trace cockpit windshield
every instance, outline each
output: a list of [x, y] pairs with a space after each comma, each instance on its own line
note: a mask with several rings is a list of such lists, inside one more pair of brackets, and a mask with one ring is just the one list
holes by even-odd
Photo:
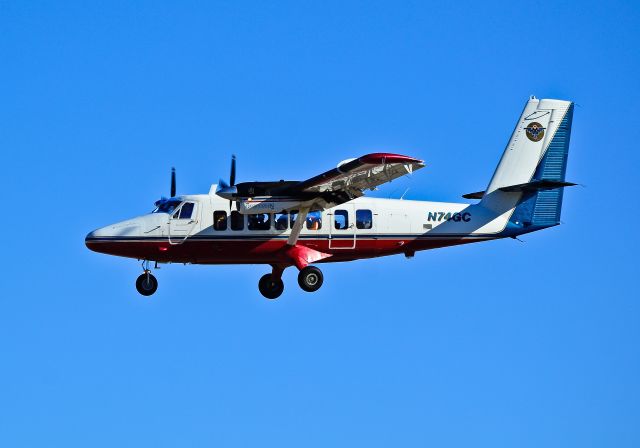
[[178, 200], [167, 200], [165, 201], [160, 203], [157, 207], [152, 213], [166, 213], [170, 214], [180, 205], [182, 201]]

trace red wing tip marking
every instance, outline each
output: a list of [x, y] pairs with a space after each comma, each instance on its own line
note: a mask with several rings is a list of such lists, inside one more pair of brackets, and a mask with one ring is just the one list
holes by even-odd
[[398, 154], [386, 153], [373, 153], [362, 156], [358, 159], [363, 163], [372, 164], [395, 163], [424, 163], [424, 161], [407, 156]]

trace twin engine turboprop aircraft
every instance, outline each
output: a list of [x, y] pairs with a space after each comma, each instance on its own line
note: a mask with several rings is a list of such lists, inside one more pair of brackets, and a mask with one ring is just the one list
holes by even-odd
[[287, 267], [294, 266], [299, 270], [298, 284], [306, 292], [318, 291], [323, 282], [323, 274], [315, 264], [399, 254], [412, 257], [417, 251], [521, 235], [559, 224], [564, 187], [576, 184], [565, 182], [565, 175], [574, 103], [558, 100], [541, 100], [531, 97], [527, 102], [498, 166], [486, 190], [463, 196], [468, 199], [480, 199], [474, 204], [363, 198], [364, 192], [425, 167], [422, 160], [398, 154], [374, 153], [341, 162], [336, 168], [303, 181], [251, 182], [236, 183], [236, 160], [232, 158], [230, 180], [212, 186], [208, 194], [176, 196], [175, 170], [171, 171], [171, 197], [159, 199], [152, 213], [100, 228], [88, 234], [85, 243], [93, 251], [142, 260], [143, 272], [135, 282], [139, 294], [147, 296], [156, 292], [158, 284], [150, 269], [152, 263], [235, 264], [268, 264], [272, 269], [259, 280], [258, 287], [263, 296], [270, 299], [278, 298], [284, 290], [282, 274]]

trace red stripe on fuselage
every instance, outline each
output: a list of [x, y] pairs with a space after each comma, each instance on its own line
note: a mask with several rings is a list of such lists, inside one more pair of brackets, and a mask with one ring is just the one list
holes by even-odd
[[[166, 240], [142, 240], [121, 241], [113, 240], [86, 240], [86, 246], [96, 252], [125, 257], [163, 262], [206, 264], [267, 264], [281, 261], [281, 254], [287, 243], [287, 239], [241, 240], [206, 240], [188, 239], [181, 244], [172, 245]], [[329, 248], [329, 239], [300, 239], [297, 244], [319, 251], [332, 254], [332, 256], [319, 262], [336, 262], [413, 252], [494, 239], [493, 237], [471, 238], [456, 237], [452, 238], [390, 239], [358, 238], [354, 249]]]

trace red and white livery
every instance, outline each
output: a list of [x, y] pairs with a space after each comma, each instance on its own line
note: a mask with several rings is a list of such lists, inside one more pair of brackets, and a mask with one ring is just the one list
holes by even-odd
[[309, 292], [319, 290], [324, 278], [316, 264], [402, 254], [411, 258], [417, 251], [520, 235], [559, 224], [564, 186], [575, 185], [565, 181], [565, 176], [573, 109], [571, 101], [541, 100], [531, 97], [527, 102], [487, 190], [466, 195], [467, 199], [480, 199], [476, 204], [383, 199], [364, 197], [365, 191], [423, 168], [423, 160], [399, 154], [375, 153], [341, 162], [333, 169], [305, 181], [253, 182], [235, 183], [235, 156], [232, 160], [230, 182], [213, 185], [208, 194], [175, 196], [175, 172], [172, 172], [171, 198], [158, 200], [152, 213], [97, 229], [86, 236], [86, 246], [93, 251], [142, 260], [144, 271], [135, 284], [142, 295], [152, 295], [159, 285], [150, 270], [151, 263], [234, 264], [267, 264], [272, 269], [259, 280], [260, 293], [273, 300], [282, 294], [284, 286], [281, 276], [285, 268], [293, 266], [299, 270], [298, 281], [301, 288]]

